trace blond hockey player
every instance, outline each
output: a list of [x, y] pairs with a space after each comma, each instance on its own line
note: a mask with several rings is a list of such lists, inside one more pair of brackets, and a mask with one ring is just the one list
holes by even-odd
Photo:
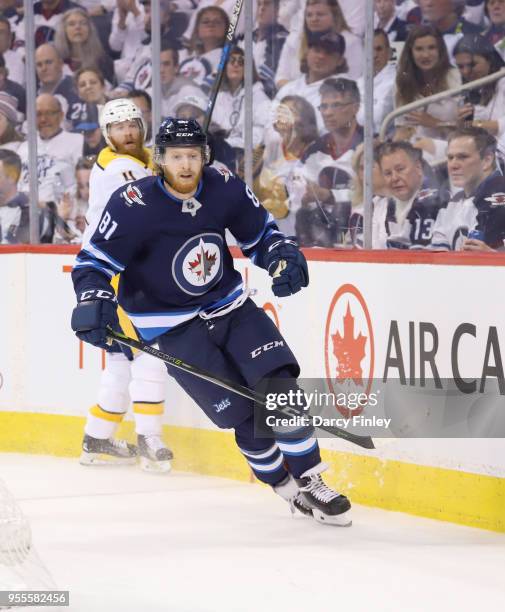
[[[95, 465], [115, 463], [135, 463], [139, 454], [142, 470], [168, 472], [171, 467], [172, 452], [163, 441], [161, 436], [166, 380], [166, 371], [163, 363], [148, 355], [142, 353], [134, 356], [130, 353], [112, 352], [117, 345], [113, 345], [107, 355], [106, 366], [101, 378], [97, 403], [90, 408], [87, 418], [80, 462], [85, 465]], [[146, 129], [141, 112], [130, 99], [116, 99], [107, 102], [100, 115], [100, 126], [107, 145], [99, 154], [91, 172], [89, 206], [87, 217], [88, 225], [83, 238], [83, 250], [92, 254], [96, 248], [91, 240], [110, 196], [118, 189], [135, 180], [151, 175], [151, 154], [144, 146]], [[114, 437], [117, 429], [129, 407], [131, 397], [137, 436], [137, 447]], [[135, 187], [125, 191], [125, 197], [130, 198], [132, 206], [135, 202]], [[128, 318], [124, 316], [121, 324], [128, 325]]]

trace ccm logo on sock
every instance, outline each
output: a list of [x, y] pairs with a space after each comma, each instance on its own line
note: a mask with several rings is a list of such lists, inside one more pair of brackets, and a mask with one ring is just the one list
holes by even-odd
[[262, 353], [272, 349], [284, 346], [284, 341], [280, 340], [282, 341], [276, 341], [270, 342], [260, 347], [259, 347], [251, 352], [251, 356], [253, 359], [257, 357]]

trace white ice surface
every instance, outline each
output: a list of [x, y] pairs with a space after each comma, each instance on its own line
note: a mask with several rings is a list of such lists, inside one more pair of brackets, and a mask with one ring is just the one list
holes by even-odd
[[505, 609], [505, 536], [483, 531], [357, 506], [353, 507], [353, 527], [337, 528], [320, 525], [303, 517], [291, 518], [287, 505], [267, 488], [228, 480], [180, 473], [148, 476], [134, 467], [82, 467], [74, 460], [0, 453], [0, 476], [15, 496], [31, 522], [35, 545], [60, 588], [70, 590], [71, 608], [29, 608], [25, 609], [82, 612], [369, 612], [479, 612]]

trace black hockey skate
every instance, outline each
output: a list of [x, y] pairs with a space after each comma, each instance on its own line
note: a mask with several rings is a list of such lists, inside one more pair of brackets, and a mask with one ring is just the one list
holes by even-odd
[[173, 458], [173, 453], [166, 445], [160, 436], [156, 435], [144, 435], [138, 434], [137, 438], [141, 467], [144, 471], [151, 472], [167, 472], [171, 470], [171, 461]]
[[320, 463], [303, 473], [300, 478], [295, 479], [300, 491], [301, 496], [306, 506], [310, 507], [315, 520], [322, 523], [340, 526], [350, 526], [352, 522], [349, 515], [351, 505], [348, 498], [327, 486], [322, 479], [321, 474], [328, 467], [325, 463]]
[[106, 439], [99, 439], [85, 434], [82, 443], [82, 453], [80, 457], [80, 463], [83, 465], [126, 465], [136, 463], [138, 452], [136, 446], [128, 443], [124, 440], [120, 440], [112, 438]]
[[297, 511], [307, 516], [313, 516], [312, 509], [306, 505], [302, 497], [299, 489], [293, 477], [288, 474], [281, 482], [273, 486], [274, 492], [276, 493], [289, 503], [292, 514], [295, 514]]

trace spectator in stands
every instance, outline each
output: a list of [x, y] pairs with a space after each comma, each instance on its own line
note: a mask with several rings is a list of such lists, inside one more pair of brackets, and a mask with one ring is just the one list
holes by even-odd
[[[136, 50], [135, 61], [131, 62], [122, 79], [122, 73], [118, 75], [119, 86], [111, 93], [111, 97], [124, 97], [132, 89], [138, 89], [147, 90], [151, 87], [152, 69], [150, 32], [151, 24], [150, 0], [143, 0], [144, 14], [144, 29], [147, 37], [143, 39], [141, 47]], [[180, 35], [180, 18], [186, 21], [186, 16], [180, 12], [173, 12], [173, 5], [170, 0], [160, 0], [160, 24], [162, 49], [169, 46], [177, 49], [181, 48]]]
[[[459, 108], [459, 120], [468, 125], [469, 123], [485, 129], [505, 145], [505, 80], [503, 78], [477, 89], [469, 91], [463, 99], [464, 105]], [[470, 82], [496, 72], [505, 67], [505, 62], [491, 43], [480, 35], [465, 35], [457, 44], [454, 51], [454, 58], [464, 82]]]
[[363, 48], [362, 40], [351, 32], [343, 13], [338, 0], [307, 0], [303, 28], [291, 31], [283, 47], [276, 75], [277, 83], [279, 88], [287, 82], [300, 76], [300, 66], [305, 61], [309, 42], [314, 40], [329, 32], [341, 33], [346, 42], [346, 58], [349, 68], [349, 73], [352, 78], [358, 78], [362, 72]]
[[271, 129], [266, 130], [264, 160], [263, 166], [256, 191], [264, 206], [274, 215], [281, 230], [288, 235], [294, 235], [296, 214], [301, 206], [301, 199], [305, 192], [306, 183], [301, 172], [300, 161], [307, 149], [318, 137], [318, 130], [315, 109], [304, 97], [293, 95], [282, 98], [275, 110]]
[[0, 54], [0, 92], [3, 92], [11, 96], [16, 99], [18, 111], [24, 115], [26, 114], [26, 94], [25, 90], [22, 86], [8, 78], [9, 74], [9, 70], [6, 65], [4, 58]]
[[0, 149], [0, 244], [12, 244], [25, 243], [29, 241], [29, 233], [28, 198], [26, 194], [18, 192], [18, 183], [21, 172], [21, 161], [16, 152], [5, 149]]
[[413, 23], [415, 20], [412, 12], [416, 13], [420, 19], [420, 23], [430, 25], [437, 29], [442, 35], [450, 57], [455, 45], [461, 36], [465, 34], [477, 34], [482, 32], [482, 27], [468, 21], [462, 16], [465, 9], [465, 0], [419, 0], [419, 7], [413, 10], [407, 18], [408, 23]]
[[25, 66], [22, 54], [18, 50], [14, 50], [11, 48], [13, 40], [10, 21], [4, 17], [0, 17], [0, 56], [2, 56], [9, 70], [10, 81], [11, 80], [24, 87], [25, 79]]
[[78, 97], [73, 78], [69, 75], [64, 75], [64, 65], [63, 60], [54, 46], [48, 43], [38, 47], [35, 53], [35, 63], [38, 82], [38, 94], [46, 93], [63, 96], [67, 104], [66, 115], [69, 121], [76, 109], [80, 108], [81, 102]]
[[[209, 126], [208, 135], [208, 141], [211, 151], [211, 163], [217, 162], [235, 173], [237, 163], [235, 150], [226, 142], [224, 130], [212, 120]], [[190, 95], [180, 99], [174, 107], [175, 116], [179, 119], [186, 119], [195, 118], [202, 126], [204, 121], [207, 107], [207, 100], [200, 94], [198, 95]]]
[[[330, 32], [310, 42], [308, 48], [305, 60], [301, 69], [303, 75], [281, 87], [276, 96], [275, 102], [289, 95], [300, 95], [313, 105], [318, 110], [321, 103], [320, 88], [324, 80], [332, 77], [347, 76], [348, 66], [345, 57], [345, 40], [343, 36], [334, 32]], [[316, 112], [319, 134], [326, 132], [321, 113]]]
[[80, 99], [87, 104], [103, 105], [107, 102], [106, 89], [106, 82], [102, 73], [96, 68], [82, 68], [75, 72], [74, 76], [77, 92]]
[[18, 23], [22, 20], [23, 12], [19, 3], [18, 0], [0, 0], [0, 16], [7, 18], [10, 22], [12, 30], [14, 30]]
[[112, 59], [106, 54], [98, 35], [95, 27], [86, 11], [80, 8], [75, 8], [67, 11], [56, 28], [54, 44], [60, 56], [73, 73], [83, 67], [97, 67], [111, 84], [114, 80], [114, 69]]
[[255, 63], [258, 68], [258, 73], [263, 85], [265, 91], [269, 97], [273, 98], [276, 89], [275, 85], [277, 68], [283, 46], [289, 33], [287, 29], [278, 22], [279, 12], [280, 0], [257, 0], [256, 17], [256, 28], [253, 32], [253, 54]]
[[0, 149], [7, 149], [17, 151], [21, 143], [24, 139], [17, 129], [18, 119], [18, 114], [15, 106], [16, 100], [6, 93], [0, 92]]
[[[459, 71], [451, 66], [444, 41], [440, 33], [431, 26], [419, 26], [410, 32], [401, 55], [397, 71], [395, 99], [395, 106], [399, 107], [443, 91], [457, 87], [462, 83]], [[409, 140], [414, 136], [421, 138], [433, 138], [444, 139], [448, 124], [454, 126], [458, 116], [458, 101], [453, 98], [446, 98], [396, 119], [396, 139], [401, 140]]]
[[209, 79], [217, 69], [229, 24], [229, 19], [224, 10], [216, 6], [209, 6], [198, 11], [195, 25], [188, 44], [188, 49], [180, 54], [180, 62], [179, 73], [191, 79], [199, 86], [207, 84]]
[[430, 245], [434, 224], [438, 214], [444, 203], [437, 189], [431, 186], [429, 179], [425, 176], [421, 152], [409, 143], [400, 141], [383, 144], [377, 153], [386, 188], [393, 198], [387, 204], [374, 208], [374, 223], [380, 224], [377, 239], [380, 248], [413, 249], [424, 249]]
[[96, 158], [93, 156], [86, 156], [78, 160], [76, 167], [76, 187], [75, 210], [74, 222], [75, 228], [80, 234], [84, 233], [86, 226], [86, 215], [89, 204], [89, 183], [91, 171]]
[[485, 5], [485, 9], [486, 15], [489, 20], [490, 24], [483, 34], [483, 35], [492, 45], [496, 45], [502, 55], [505, 53], [505, 46], [504, 42], [505, 34], [505, 0], [486, 0]]
[[45, 43], [53, 41], [55, 34], [56, 27], [61, 20], [65, 12], [72, 8], [80, 8], [78, 4], [69, 0], [37, 0], [34, 4], [35, 36], [35, 43], [37, 47]]
[[112, 20], [112, 26], [109, 38], [109, 44], [112, 51], [120, 54], [120, 58], [114, 62], [114, 69], [116, 77], [119, 83], [123, 80], [130, 65], [136, 58], [136, 56], [142, 45], [142, 41], [146, 38], [146, 32], [144, 29], [144, 10], [142, 4], [135, 0], [116, 0], [116, 7], [114, 10]]
[[[321, 102], [319, 109], [322, 115], [327, 132], [312, 144], [305, 153], [302, 160], [314, 175], [318, 177], [321, 166], [326, 164], [332, 167], [338, 167], [346, 172], [348, 179], [352, 176], [351, 165], [352, 157], [357, 146], [363, 141], [364, 133], [362, 126], [357, 122], [357, 115], [360, 105], [360, 93], [355, 81], [343, 78], [333, 79], [325, 80], [320, 88]], [[318, 196], [324, 198], [328, 195], [327, 190]], [[317, 183], [312, 187], [317, 188]]]
[[160, 64], [161, 102], [161, 112], [162, 116], [169, 116], [173, 114], [174, 110], [174, 106], [180, 98], [192, 95], [201, 96], [201, 91], [193, 82], [190, 78], [178, 74], [179, 66], [179, 51], [166, 42], [162, 47], [160, 55]]
[[301, 200], [302, 208], [298, 211], [296, 224], [297, 236], [305, 246], [333, 247], [342, 245], [347, 232], [351, 206], [349, 188], [352, 175], [351, 163], [355, 148], [363, 141], [363, 129], [358, 123], [356, 118], [360, 104], [359, 90], [355, 81], [342, 78], [325, 80], [320, 88], [321, 104], [319, 108], [326, 128], [328, 132], [308, 147], [302, 159], [304, 165], [303, 172], [306, 184], [305, 192]]
[[440, 211], [433, 233], [432, 249], [443, 250], [491, 251], [497, 249], [503, 250], [505, 245], [505, 220], [504, 207], [505, 179], [496, 166], [496, 139], [482, 128], [470, 127], [457, 130], [450, 134], [447, 155], [449, 177], [453, 185], [462, 190], [453, 197], [446, 209]]
[[97, 156], [99, 153], [106, 145], [103, 135], [99, 126], [98, 111], [97, 109], [95, 114], [89, 116], [81, 122], [75, 124], [73, 132], [83, 134], [84, 142], [82, 152], [83, 157], [90, 157]]
[[[349, 223], [349, 232], [346, 238], [346, 244], [354, 248], [364, 248], [364, 238], [363, 234], [364, 222], [364, 146], [360, 145], [356, 150], [352, 163], [354, 174], [352, 185], [352, 210]], [[373, 182], [372, 217], [372, 249], [387, 248], [384, 239], [384, 211], [387, 217], [387, 207], [394, 205], [388, 201], [390, 195], [386, 186], [378, 161], [378, 152], [381, 145], [377, 144], [374, 151]]]
[[146, 126], [147, 130], [144, 140], [144, 146], [148, 148], [152, 146], [152, 100], [150, 94], [143, 90], [133, 90], [128, 93], [127, 98], [131, 99], [141, 112]]
[[[75, 165], [82, 154], [83, 146], [83, 134], [72, 133], [65, 131], [62, 127], [64, 116], [60, 99], [56, 96], [49, 94], [40, 94], [36, 100], [37, 126], [38, 135], [37, 143], [39, 190], [40, 207], [45, 208], [48, 202], [52, 202], [52, 207], [56, 207], [64, 196], [68, 198], [75, 189]], [[25, 140], [20, 146], [18, 151], [23, 163], [23, 171], [22, 182], [24, 186], [23, 190], [28, 192], [28, 144]], [[52, 232], [50, 236], [46, 241], [52, 241]]]
[[[245, 97], [244, 80], [244, 51], [238, 47], [234, 47], [230, 53], [219, 92], [217, 96], [213, 117], [215, 122], [225, 130], [227, 142], [234, 148], [244, 150], [244, 101]], [[270, 116], [271, 101], [266, 94], [253, 65], [253, 147], [257, 147], [263, 143], [264, 136], [265, 118]]]
[[[373, 110], [374, 132], [378, 134], [384, 119], [394, 108], [394, 94], [396, 75], [396, 67], [390, 63], [391, 53], [389, 38], [384, 30], [376, 29], [374, 35], [374, 101]], [[358, 85], [362, 101], [364, 98], [364, 79], [363, 77], [358, 80]], [[364, 124], [364, 107], [362, 103], [357, 118], [360, 124]]]
[[404, 42], [408, 36], [408, 31], [406, 22], [399, 18], [397, 12], [397, 8], [395, 0], [374, 0], [375, 12], [375, 27], [384, 31], [388, 37], [390, 42]]

